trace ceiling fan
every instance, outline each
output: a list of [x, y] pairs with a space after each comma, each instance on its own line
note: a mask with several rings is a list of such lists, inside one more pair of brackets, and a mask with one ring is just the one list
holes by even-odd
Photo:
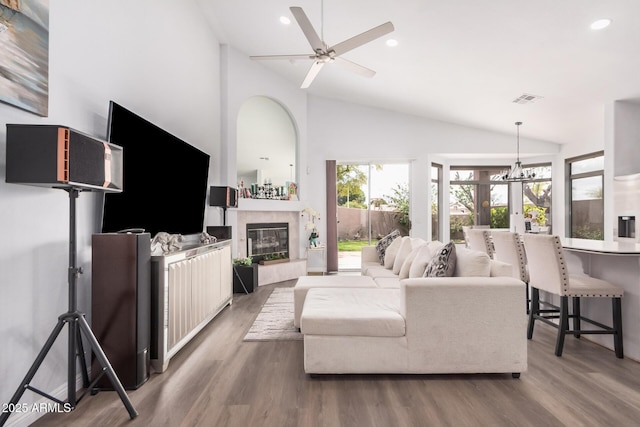
[[283, 59], [288, 60], [311, 59], [314, 61], [303, 82], [300, 88], [308, 88], [325, 64], [332, 62], [338, 63], [347, 69], [362, 76], [371, 78], [375, 75], [375, 71], [340, 57], [345, 53], [363, 45], [393, 31], [394, 27], [390, 21], [355, 36], [335, 45], [330, 46], [322, 40], [313, 27], [307, 16], [301, 7], [290, 7], [291, 12], [308, 40], [314, 52], [310, 54], [280, 55], [251, 56], [251, 59], [258, 60], [279, 60]]

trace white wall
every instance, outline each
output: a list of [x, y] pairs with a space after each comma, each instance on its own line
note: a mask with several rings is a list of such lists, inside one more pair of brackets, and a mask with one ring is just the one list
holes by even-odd
[[[250, 60], [248, 56], [227, 45], [221, 47], [222, 127], [223, 155], [222, 178], [224, 185], [237, 186], [236, 162], [237, 158], [237, 124], [238, 114], [244, 102], [253, 96], [265, 96], [279, 103], [285, 108], [291, 117], [296, 129], [298, 146], [296, 166], [296, 174], [300, 191], [300, 196], [303, 201], [308, 197], [307, 184], [310, 178], [307, 171], [307, 95], [305, 91], [269, 71], [266, 67], [258, 62]], [[237, 212], [233, 208], [227, 212], [228, 217], [227, 224], [237, 230]], [[232, 249], [234, 256], [238, 255], [238, 245], [246, 245], [245, 241], [240, 242], [234, 236]], [[300, 241], [300, 254], [304, 253], [305, 242]], [[288, 203], [286, 202], [270, 201], [274, 203]]]
[[[308, 115], [309, 135], [309, 152], [308, 161], [311, 174], [306, 191], [311, 205], [325, 213], [325, 177], [324, 162], [328, 159], [343, 161], [378, 162], [409, 161], [412, 165], [410, 178], [412, 235], [430, 240], [430, 204], [426, 194], [430, 192], [430, 165], [433, 160], [441, 164], [444, 158], [449, 159], [445, 166], [457, 164], [511, 164], [513, 159], [504, 159], [504, 153], [515, 153], [515, 135], [501, 134], [389, 111], [382, 109], [362, 106], [309, 95]], [[559, 147], [556, 143], [520, 138], [521, 153], [548, 155], [558, 153]], [[500, 160], [486, 158], [494, 153]], [[321, 229], [321, 236], [327, 230]]]
[[623, 176], [636, 174], [640, 174], [640, 103], [635, 103], [623, 101], [615, 101], [613, 105], [614, 141], [614, 176]]
[[[3, 179], [6, 167], [6, 123], [62, 124], [100, 138], [106, 137], [108, 102], [112, 99], [211, 155], [210, 184], [214, 185], [220, 182], [220, 82], [219, 45], [213, 31], [204, 21], [199, 8], [193, 0], [178, 3], [166, 0], [153, 0], [90, 2], [76, 0], [50, 2], [49, 117], [43, 118], [0, 103], [0, 175]], [[0, 402], [8, 402], [56, 323], [58, 315], [67, 310], [68, 224], [68, 195], [64, 191], [9, 184], [0, 178], [0, 225], [2, 244], [0, 248], [0, 333], [3, 341], [0, 351]], [[91, 252], [90, 247], [91, 234], [99, 231], [100, 194], [82, 193], [78, 200], [78, 265], [85, 271], [79, 280], [79, 309], [90, 315]], [[66, 329], [37, 373], [36, 381], [39, 388], [66, 397]], [[168, 165], [139, 165], [152, 173], [164, 173]], [[29, 403], [39, 399], [33, 392], [26, 391], [21, 401]], [[29, 422], [15, 414], [9, 418], [9, 424]]]

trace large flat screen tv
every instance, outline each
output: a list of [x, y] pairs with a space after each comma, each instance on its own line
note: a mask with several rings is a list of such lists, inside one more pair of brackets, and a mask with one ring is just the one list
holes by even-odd
[[116, 232], [128, 229], [143, 229], [153, 237], [159, 232], [187, 235], [203, 232], [204, 213], [207, 193], [210, 156], [111, 100], [109, 112], [107, 141], [123, 147], [123, 192], [115, 194], [105, 194], [102, 227], [102, 232]]

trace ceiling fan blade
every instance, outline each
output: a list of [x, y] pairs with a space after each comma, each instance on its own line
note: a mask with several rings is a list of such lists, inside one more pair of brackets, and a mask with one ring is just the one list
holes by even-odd
[[312, 65], [307, 74], [301, 86], [302, 89], [308, 88], [311, 84], [324, 65], [325, 63], [323, 62], [315, 61]]
[[306, 37], [314, 51], [314, 52], [323, 51], [326, 49], [324, 42], [322, 41], [313, 27], [307, 16], [301, 7], [289, 7], [292, 13]]
[[355, 73], [364, 77], [371, 78], [377, 73], [375, 71], [360, 65], [353, 62], [340, 57], [333, 58], [336, 63], [349, 70]]
[[314, 55], [304, 54], [297, 54], [295, 55], [272, 55], [254, 56], [250, 56], [251, 59], [256, 60], [299, 60], [314, 59], [315, 57]]
[[335, 45], [330, 48], [330, 50], [334, 51], [336, 56], [341, 55], [353, 49], [365, 44], [393, 31], [394, 31], [394, 27], [391, 22], [387, 22]]

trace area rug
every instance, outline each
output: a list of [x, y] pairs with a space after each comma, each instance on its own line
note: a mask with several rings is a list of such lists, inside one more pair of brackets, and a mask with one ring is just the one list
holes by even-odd
[[293, 288], [274, 288], [248, 332], [244, 337], [244, 341], [265, 341], [288, 340], [300, 340], [304, 337], [293, 324], [294, 312], [294, 307]]

